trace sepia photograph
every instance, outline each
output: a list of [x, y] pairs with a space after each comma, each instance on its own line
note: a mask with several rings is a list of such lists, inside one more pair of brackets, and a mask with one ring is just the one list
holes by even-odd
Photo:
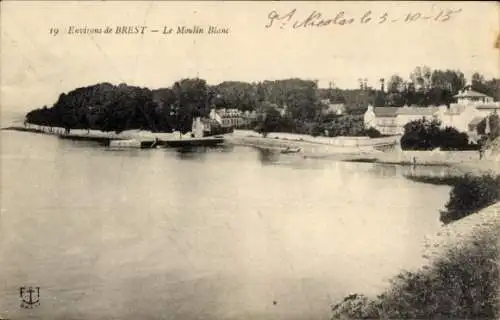
[[1, 1], [0, 154], [0, 319], [109, 320], [147, 319], [192, 320], [421, 319], [500, 319], [500, 4], [492, 1], [23, 1]]

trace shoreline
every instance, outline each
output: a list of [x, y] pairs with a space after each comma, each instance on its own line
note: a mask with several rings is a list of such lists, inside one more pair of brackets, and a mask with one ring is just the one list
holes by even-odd
[[[488, 295], [498, 287], [498, 276], [494, 276], [499, 263], [498, 250], [499, 243], [497, 235], [500, 231], [500, 201], [440, 228], [436, 234], [425, 236], [420, 251], [423, 261], [419, 266], [402, 270], [389, 280], [386, 288], [374, 294], [367, 294], [359, 292], [346, 295], [343, 299], [333, 303], [331, 319], [374, 318], [392, 318], [396, 314], [401, 318], [406, 318], [407, 313], [414, 316], [425, 313], [425, 318], [433, 317], [442, 304], [453, 303], [446, 312], [459, 312], [463, 316], [476, 308], [469, 305], [462, 309], [460, 303], [464, 297], [468, 297], [471, 291], [476, 291], [486, 287], [490, 288], [487, 294], [480, 294], [476, 297], [481, 305], [498, 305], [498, 292], [493, 297]], [[450, 292], [449, 296], [439, 297], [440, 293], [449, 288], [446, 283], [453, 275], [453, 284], [461, 291]]]
[[380, 151], [371, 146], [355, 147], [341, 147], [325, 144], [302, 141], [271, 138], [266, 138], [255, 136], [233, 136], [227, 137], [229, 142], [235, 145], [254, 147], [273, 150], [281, 150], [287, 148], [302, 148], [299, 154], [306, 158], [311, 158], [351, 162], [371, 163], [392, 165], [411, 166], [442, 167], [447, 167], [455, 169], [464, 174], [468, 173], [477, 174], [494, 172], [496, 174], [500, 174], [500, 155], [495, 155], [479, 160], [477, 151], [410, 151], [400, 150]]
[[[450, 167], [464, 174], [469, 173], [474, 174], [491, 173], [500, 174], [500, 155], [491, 155], [479, 161], [477, 152], [473, 151], [416, 151], [394, 150], [383, 151], [377, 150], [376, 141], [371, 145], [350, 145], [342, 146], [319, 142], [273, 137], [263, 137], [258, 133], [246, 131], [237, 132], [222, 135], [226, 143], [237, 146], [245, 146], [271, 150], [279, 152], [288, 148], [300, 148], [299, 152], [294, 154], [304, 158], [351, 162], [371, 163], [392, 165], [409, 166]], [[30, 124], [26, 127], [21, 125], [14, 124], [1, 128], [0, 130], [26, 132], [59, 136], [69, 139], [76, 139], [83, 138], [91, 140], [98, 140], [107, 139], [112, 140], [139, 139], [170, 139], [175, 140], [179, 139], [179, 133], [154, 133], [149, 131], [133, 130], [124, 131], [118, 134], [114, 132], [104, 132], [95, 130], [73, 129], [70, 135], [65, 135], [63, 128], [43, 126]], [[305, 140], [310, 137], [304, 136]], [[186, 138], [189, 134], [182, 136]]]
[[[128, 130], [117, 133], [113, 131], [105, 132], [96, 130], [76, 129], [71, 129], [70, 133], [65, 132], [64, 128], [56, 127], [41, 126], [31, 124], [27, 127], [17, 125], [13, 125], [1, 128], [2, 131], [10, 131], [25, 132], [46, 135], [55, 136], [63, 139], [72, 140], [82, 140], [100, 142], [108, 142], [112, 140], [129, 140], [131, 139], [143, 142], [152, 142], [157, 138], [161, 143], [181, 141], [194, 140], [189, 133], [180, 136], [179, 132], [170, 133], [145, 131], [141, 130]], [[209, 140], [214, 137], [202, 137], [195, 139], [199, 140]]]

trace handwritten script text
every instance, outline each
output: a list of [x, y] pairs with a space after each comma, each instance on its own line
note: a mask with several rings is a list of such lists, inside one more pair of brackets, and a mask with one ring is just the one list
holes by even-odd
[[351, 15], [344, 11], [340, 11], [331, 16], [327, 16], [320, 12], [315, 10], [308, 15], [300, 17], [296, 8], [286, 13], [281, 13], [274, 10], [268, 13], [268, 22], [264, 28], [272, 28], [277, 27], [281, 29], [287, 27], [295, 29], [304, 28], [315, 28], [339, 25], [341, 26], [355, 24], [378, 24], [403, 23], [413, 23], [426, 21], [442, 23], [450, 20], [462, 11], [462, 9], [441, 9], [434, 12], [424, 13], [426, 12], [409, 12], [400, 16], [386, 12], [376, 13], [370, 10], [358, 15]]

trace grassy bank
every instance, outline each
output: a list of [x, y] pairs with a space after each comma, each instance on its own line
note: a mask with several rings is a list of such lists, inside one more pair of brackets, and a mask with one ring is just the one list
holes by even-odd
[[371, 298], [356, 294], [347, 297], [332, 308], [333, 315], [332, 319], [426, 319], [432, 318], [465, 319], [477, 318], [486, 319], [495, 319], [500, 316], [498, 307], [499, 297], [498, 293], [499, 275], [498, 265], [499, 253], [499, 247], [497, 235], [500, 230], [497, 225], [491, 229], [483, 229], [473, 236], [472, 240], [461, 246], [448, 249], [443, 256], [430, 265], [416, 272], [404, 272], [392, 279], [390, 288], [375, 298]]
[[484, 174], [479, 176], [471, 174], [464, 175], [456, 180], [450, 193], [450, 198], [445, 206], [446, 210], [441, 211], [440, 220], [446, 224], [460, 219], [476, 212], [488, 206], [500, 201], [500, 175]]
[[449, 201], [445, 205], [446, 210], [442, 211], [440, 219], [446, 226], [448, 240], [437, 239], [432, 248], [445, 247], [430, 264], [415, 272], [402, 272], [391, 280], [389, 289], [376, 297], [370, 298], [360, 294], [351, 295], [332, 307], [333, 319], [380, 319], [451, 318], [462, 319], [471, 318], [494, 319], [500, 317], [499, 308], [500, 298], [498, 290], [499, 284], [499, 246], [500, 222], [499, 218], [500, 204], [500, 175], [482, 173], [482, 175], [467, 174], [460, 176], [438, 177], [425, 177], [415, 178], [421, 182], [452, 185]]
[[464, 175], [459, 174], [440, 176], [435, 176], [423, 174], [408, 174], [404, 176], [408, 179], [416, 182], [427, 183], [437, 185], [447, 185], [452, 186], [449, 200], [445, 205], [446, 210], [441, 211], [440, 220], [445, 224], [455, 221], [474, 213], [488, 206], [500, 201], [500, 176], [491, 171], [487, 173], [468, 173]]

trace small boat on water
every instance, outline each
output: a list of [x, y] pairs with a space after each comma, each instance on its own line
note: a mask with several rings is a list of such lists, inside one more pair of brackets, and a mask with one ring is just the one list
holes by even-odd
[[167, 140], [163, 143], [168, 147], [180, 148], [199, 147], [208, 147], [220, 145], [224, 143], [224, 138], [222, 137], [215, 137], [213, 138], [209, 137], [211, 138], [187, 139], [171, 140]]
[[282, 154], [297, 153], [301, 151], [301, 148], [292, 148], [288, 147], [282, 150], [281, 151]]

